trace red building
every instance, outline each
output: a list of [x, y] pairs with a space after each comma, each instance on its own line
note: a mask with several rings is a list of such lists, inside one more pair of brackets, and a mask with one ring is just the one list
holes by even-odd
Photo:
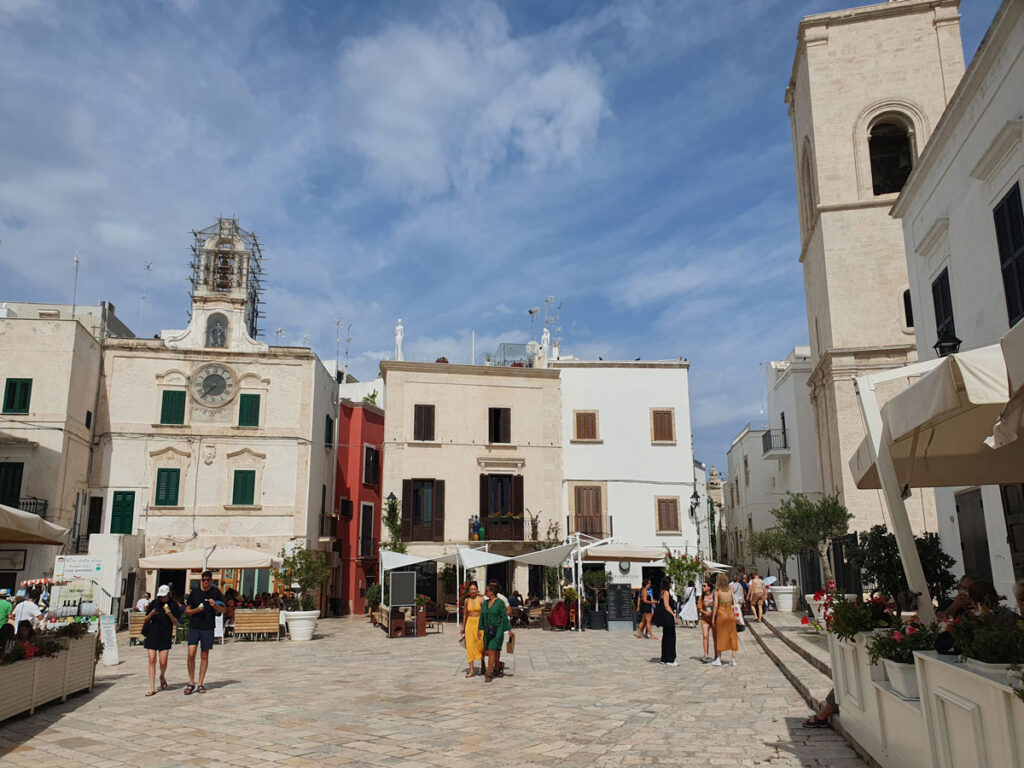
[[339, 519], [338, 524], [337, 545], [341, 558], [341, 597], [343, 614], [364, 613], [366, 588], [378, 580], [378, 549], [381, 537], [382, 487], [381, 459], [384, 436], [384, 411], [373, 404], [342, 399], [340, 405], [337, 480]]

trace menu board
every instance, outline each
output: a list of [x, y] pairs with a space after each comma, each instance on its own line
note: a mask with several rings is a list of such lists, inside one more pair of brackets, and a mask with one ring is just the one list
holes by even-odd
[[103, 559], [98, 557], [61, 555], [55, 558], [54, 575], [55, 586], [51, 589], [50, 602], [50, 611], [53, 616], [60, 617], [81, 615], [88, 616], [96, 615], [101, 591], [99, 585], [102, 574]]
[[631, 586], [627, 583], [612, 583], [607, 586], [607, 601], [608, 621], [616, 621], [633, 622], [634, 611]]

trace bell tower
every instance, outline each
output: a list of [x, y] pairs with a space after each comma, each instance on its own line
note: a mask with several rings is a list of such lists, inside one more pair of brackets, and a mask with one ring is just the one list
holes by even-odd
[[193, 232], [191, 290], [191, 316], [189, 326], [185, 331], [164, 331], [160, 335], [168, 347], [191, 349], [223, 349], [237, 351], [267, 351], [267, 345], [257, 341], [262, 287], [262, 256], [260, 243], [256, 235], [241, 228], [235, 218], [220, 218], [213, 226]]
[[[888, 214], [965, 71], [959, 27], [958, 0], [891, 0], [879, 4], [805, 17], [799, 25], [797, 49], [786, 97], [792, 130], [809, 335], [813, 368], [809, 383], [816, 424], [823, 493], [837, 492], [853, 516], [852, 531], [885, 522], [877, 493], [857, 490], [847, 463], [865, 434], [852, 377], [907, 364], [917, 359], [902, 226]], [[917, 492], [907, 506], [916, 529], [935, 530], [934, 498], [930, 492]], [[905, 386], [905, 382], [878, 394], [885, 400]]]

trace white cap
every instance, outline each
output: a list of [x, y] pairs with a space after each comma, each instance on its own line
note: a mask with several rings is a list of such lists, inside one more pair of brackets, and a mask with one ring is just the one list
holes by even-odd
[[157, 597], [162, 597], [170, 595], [170, 587], [167, 585], [161, 585], [157, 592]]

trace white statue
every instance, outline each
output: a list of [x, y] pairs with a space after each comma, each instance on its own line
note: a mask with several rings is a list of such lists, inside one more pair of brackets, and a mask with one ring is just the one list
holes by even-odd
[[542, 349], [546, 352], [550, 349], [550, 332], [548, 327], [545, 327], [542, 334], [541, 345]]
[[403, 361], [402, 345], [404, 332], [401, 318], [399, 318], [395, 330], [395, 361]]

